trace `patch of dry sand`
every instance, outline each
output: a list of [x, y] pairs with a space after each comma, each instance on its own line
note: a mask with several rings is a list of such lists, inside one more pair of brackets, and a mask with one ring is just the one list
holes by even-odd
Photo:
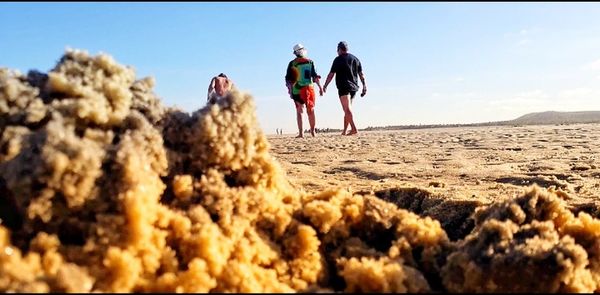
[[526, 187], [536, 184], [544, 188], [559, 189], [570, 194], [569, 204], [576, 206], [595, 204], [600, 191], [600, 171], [597, 156], [600, 150], [600, 124], [581, 124], [577, 125], [556, 125], [538, 126], [451, 128], [362, 132], [357, 136], [349, 137], [331, 133], [301, 139], [279, 136], [268, 136], [272, 154], [278, 159], [295, 186], [309, 192], [316, 192], [333, 186], [366, 192], [405, 186], [416, 186], [446, 198], [478, 201], [486, 204], [521, 194]]
[[[68, 51], [48, 74], [31, 72], [27, 76], [0, 68], [0, 292], [270, 292], [323, 291], [371, 292], [502, 291], [590, 292], [600, 290], [600, 222], [596, 217], [593, 147], [597, 138], [592, 125], [569, 130], [552, 129], [539, 137], [534, 127], [519, 132], [485, 129], [361, 134], [356, 137], [320, 137], [301, 140], [282, 138], [267, 139], [257, 125], [253, 97], [236, 90], [216, 104], [188, 114], [163, 106], [152, 91], [153, 79], [136, 79], [133, 69], [119, 65], [108, 55], [93, 56], [78, 50]], [[536, 137], [539, 147], [523, 142]]]

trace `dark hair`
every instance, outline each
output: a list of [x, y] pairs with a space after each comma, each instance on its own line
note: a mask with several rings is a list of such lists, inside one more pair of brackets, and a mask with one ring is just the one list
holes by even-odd
[[218, 76], [218, 77], [222, 77], [227, 78], [227, 77], [224, 73], [220, 73]]
[[348, 46], [347, 42], [343, 41], [340, 41], [337, 46], [337, 49], [341, 50], [346, 51], [348, 50]]

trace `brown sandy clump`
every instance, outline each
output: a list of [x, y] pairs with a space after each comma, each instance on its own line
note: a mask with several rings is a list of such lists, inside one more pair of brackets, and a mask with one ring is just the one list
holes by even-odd
[[478, 200], [454, 198], [448, 198], [424, 189], [413, 187], [397, 187], [390, 189], [376, 191], [375, 195], [382, 199], [395, 204], [400, 208], [413, 212], [422, 216], [428, 216], [440, 222], [442, 227], [452, 241], [454, 241], [462, 239], [471, 232], [474, 226], [474, 222], [471, 217], [477, 207], [484, 204]]
[[[372, 195], [362, 196], [338, 189], [308, 196], [292, 188], [279, 166], [268, 153], [269, 145], [257, 124], [253, 98], [236, 90], [216, 104], [201, 109], [191, 115], [163, 106], [152, 90], [152, 78], [136, 80], [133, 69], [119, 65], [108, 55], [91, 56], [83, 51], [69, 50], [48, 74], [31, 72], [26, 76], [4, 69], [0, 70], [0, 229], [0, 292], [150, 292], [277, 292], [342, 290], [349, 291], [430, 291], [437, 288], [444, 255], [454, 249], [438, 221], [403, 210]], [[564, 230], [576, 231], [574, 224]]]
[[534, 186], [528, 193], [512, 200], [480, 208], [474, 213], [475, 227], [472, 233], [457, 245], [457, 251], [448, 256], [447, 263], [442, 269], [443, 285], [451, 292], [528, 292], [534, 291], [549, 292], [593, 292], [599, 290], [600, 242], [600, 221], [582, 211], [576, 216], [568, 210], [563, 199], [567, 196], [563, 192], [544, 191]]
[[[440, 258], [453, 248], [439, 222], [428, 217], [422, 218], [415, 214], [401, 209], [372, 195], [352, 195], [344, 191], [328, 191], [308, 197], [301, 214], [323, 234], [322, 241], [324, 252], [324, 257], [330, 266], [339, 268], [331, 271], [332, 275], [339, 273], [340, 277], [332, 277], [329, 282], [334, 288], [352, 292], [419, 292], [430, 291], [437, 286], [435, 276], [438, 271]], [[429, 283], [430, 279], [434, 286]]]
[[600, 290], [600, 221], [582, 211], [575, 215], [563, 202], [568, 196], [561, 191], [534, 189], [519, 197], [486, 206], [472, 199], [448, 199], [419, 188], [400, 188], [357, 194], [340, 188], [309, 195], [293, 188], [277, 162], [269, 155], [269, 145], [256, 120], [253, 97], [235, 90], [221, 101], [190, 114], [163, 106], [152, 90], [154, 82], [151, 78], [136, 80], [134, 70], [120, 65], [107, 55], [89, 56], [85, 51], [68, 51], [48, 74], [30, 71], [26, 76], [0, 68], [0, 292], [292, 292], [299, 291], [398, 292], [493, 292], [498, 291], [591, 292]]

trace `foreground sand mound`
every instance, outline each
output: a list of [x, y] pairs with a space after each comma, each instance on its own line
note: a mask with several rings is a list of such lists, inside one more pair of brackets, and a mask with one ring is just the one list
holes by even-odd
[[89, 291], [280, 292], [328, 289], [355, 291], [426, 291], [431, 289], [420, 269], [435, 269], [435, 255], [448, 246], [448, 240], [438, 222], [402, 210], [373, 196], [354, 196], [346, 191], [330, 191], [310, 196], [302, 195], [291, 187], [278, 165], [268, 153], [268, 143], [257, 125], [252, 97], [236, 91], [215, 105], [204, 108], [191, 115], [163, 107], [152, 91], [153, 79], [135, 80], [134, 70], [119, 65], [108, 55], [91, 56], [81, 51], [68, 51], [48, 74], [32, 72], [25, 76], [6, 70], [0, 71], [0, 126], [1, 130], [0, 181], [3, 225], [0, 229], [0, 291]]
[[530, 192], [513, 200], [478, 209], [474, 214], [475, 228], [471, 234], [457, 244], [457, 251], [448, 256], [447, 261], [442, 270], [443, 284], [451, 292], [529, 292], [533, 291], [548, 292], [590, 292], [599, 290], [600, 276], [600, 221], [581, 211], [576, 217], [566, 207], [562, 199], [563, 193], [548, 193], [535, 187]]
[[[49, 73], [30, 72], [26, 76], [0, 68], [0, 284], [1, 292], [133, 292], [291, 292], [298, 291], [399, 292], [536, 290], [559, 291], [595, 291], [598, 284], [598, 221], [583, 213], [575, 218], [554, 193], [535, 190], [510, 202], [479, 208], [473, 217], [466, 217], [477, 204], [471, 203], [466, 211], [454, 212], [457, 206], [440, 203], [424, 193], [402, 190], [360, 195], [344, 190], [331, 190], [309, 195], [293, 189], [277, 162], [268, 154], [269, 146], [256, 121], [254, 101], [250, 96], [236, 90], [216, 104], [200, 109], [191, 115], [163, 106], [152, 91], [154, 81], [150, 78], [136, 80], [133, 69], [119, 65], [108, 55], [92, 56], [77, 50], [67, 52]], [[459, 227], [450, 240], [444, 228]], [[417, 193], [421, 196], [417, 203], [408, 200]], [[515, 283], [515, 278], [528, 278], [527, 283]]]

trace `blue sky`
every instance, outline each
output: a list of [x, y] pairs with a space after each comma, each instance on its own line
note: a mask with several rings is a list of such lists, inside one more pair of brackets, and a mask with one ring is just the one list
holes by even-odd
[[[336, 43], [346, 40], [351, 50], [362, 62], [369, 92], [365, 98], [355, 98], [353, 106], [357, 127], [411, 124], [470, 123], [512, 119], [529, 112], [600, 110], [600, 3], [409, 3], [399, 2], [299, 3], [235, 2], [151, 3], [0, 3], [0, 66], [26, 71], [32, 69], [47, 71], [51, 69], [67, 47], [84, 49], [93, 54], [104, 52], [111, 54], [119, 63], [134, 66], [138, 77], [155, 76], [155, 91], [166, 104], [191, 112], [205, 105], [207, 87], [211, 77], [221, 72], [228, 74], [240, 89], [250, 92], [255, 98], [259, 122], [267, 134], [274, 133], [276, 128], [283, 128], [286, 133], [296, 133], [295, 111], [284, 84], [285, 67], [293, 57], [292, 48], [295, 43], [304, 43], [320, 75], [326, 76], [336, 55]], [[334, 82], [325, 96], [316, 98], [317, 128], [342, 128], [343, 116]]]

